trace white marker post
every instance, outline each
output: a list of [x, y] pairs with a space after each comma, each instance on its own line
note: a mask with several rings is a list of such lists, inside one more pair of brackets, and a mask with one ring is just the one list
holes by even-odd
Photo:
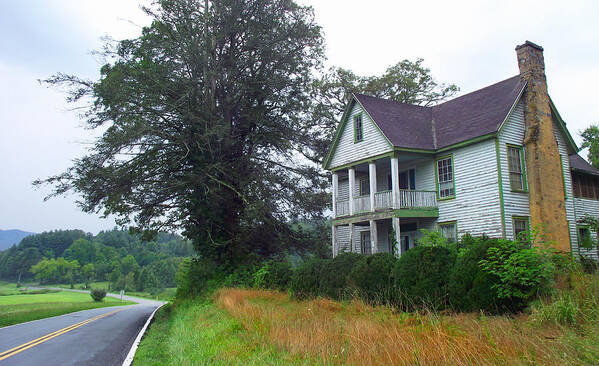
[[124, 290], [120, 290], [120, 301], [122, 302], [123, 297], [124, 293]]

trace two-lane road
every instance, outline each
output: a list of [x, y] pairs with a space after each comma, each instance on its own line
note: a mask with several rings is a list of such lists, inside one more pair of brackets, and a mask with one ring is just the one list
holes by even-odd
[[138, 302], [138, 305], [117, 306], [81, 311], [50, 318], [42, 319], [26, 323], [0, 328], [0, 366], [18, 365], [20, 366], [37, 365], [121, 365], [126, 357], [135, 339], [151, 314], [162, 302], [124, 296], [123, 299]]

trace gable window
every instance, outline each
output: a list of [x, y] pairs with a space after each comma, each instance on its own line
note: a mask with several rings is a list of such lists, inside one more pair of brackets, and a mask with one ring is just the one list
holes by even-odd
[[370, 190], [369, 181], [366, 177], [363, 177], [359, 179], [359, 195], [361, 196], [368, 195], [370, 194]]
[[359, 114], [354, 117], [354, 142], [359, 142], [363, 140], [363, 127], [362, 114]]
[[578, 232], [578, 242], [580, 247], [587, 248], [592, 248], [593, 242], [591, 236], [590, 229], [586, 226], [580, 226], [577, 228]]
[[457, 223], [458, 222], [454, 221], [453, 222], [449, 222], [441, 223], [438, 224], [439, 229], [441, 232], [442, 236], [446, 238], [450, 242], [456, 242], [457, 240]]
[[526, 191], [526, 179], [524, 173], [523, 149], [522, 147], [507, 145], [508, 164], [510, 177], [510, 186], [513, 191]]
[[436, 164], [438, 189], [438, 195], [440, 199], [449, 198], [455, 197], [454, 174], [453, 173], [453, 160], [452, 156], [439, 159]]
[[529, 221], [528, 217], [513, 217], [513, 225], [514, 239], [519, 239], [523, 237], [524, 233], [528, 232], [529, 228]]

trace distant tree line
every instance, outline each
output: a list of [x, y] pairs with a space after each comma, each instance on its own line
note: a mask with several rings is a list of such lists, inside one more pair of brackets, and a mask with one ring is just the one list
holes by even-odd
[[153, 241], [145, 242], [136, 235], [131, 235], [128, 231], [114, 230], [102, 232], [95, 236], [79, 230], [59, 230], [26, 237], [20, 243], [0, 253], [0, 278], [13, 281], [37, 280], [42, 284], [51, 284], [64, 283], [68, 284], [83, 283], [87, 286], [93, 281], [108, 281], [112, 290], [143, 291], [152, 291], [167, 287], [175, 287], [175, 275], [182, 259], [193, 255], [193, 245], [175, 234], [159, 233]]

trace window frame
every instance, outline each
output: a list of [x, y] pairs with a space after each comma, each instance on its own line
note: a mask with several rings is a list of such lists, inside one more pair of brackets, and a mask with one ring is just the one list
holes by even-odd
[[[358, 180], [358, 195], [359, 197], [366, 196], [370, 195], [370, 189], [369, 178], [367, 177], [359, 177]], [[367, 192], [365, 193], [363, 192], [363, 188], [362, 185], [364, 182]]]
[[524, 221], [525, 223], [526, 230], [525, 231], [529, 233], [531, 232], [530, 223], [530, 217], [526, 216], [520, 216], [514, 215], [516, 216], [512, 216], [512, 230], [513, 240], [517, 240], [518, 236], [515, 231], [515, 222], [518, 221]]
[[579, 249], [581, 247], [585, 249], [587, 248], [584, 246], [582, 246], [582, 242], [580, 232], [581, 228], [582, 229], [586, 230], [588, 232], [588, 236], [592, 241], [592, 234], [589, 225], [583, 224], [577, 224], [576, 227], [578, 244]]
[[[354, 143], [356, 143], [360, 142], [364, 140], [364, 131], [363, 114], [361, 113], [357, 113], [359, 114], [354, 115], [353, 120], [354, 118]], [[358, 119], [360, 121], [359, 130], [358, 127]]]
[[[371, 241], [370, 234], [371, 234], [369, 230], [361, 230], [360, 233], [360, 250], [361, 254], [372, 254]], [[363, 239], [367, 234], [370, 240], [369, 239], [367, 245], [368, 246], [364, 247], [364, 241]], [[365, 250], [366, 247], [368, 248], [368, 251]]]
[[[456, 197], [455, 180], [455, 166], [454, 161], [453, 154], [448, 154], [435, 159], [435, 167], [434, 165], [435, 173], [435, 180], [437, 196], [438, 201], [454, 199]], [[450, 159], [451, 163], [451, 167], [452, 181], [451, 179], [453, 194], [449, 195], [450, 196], [441, 197], [441, 189], [440, 191], [441, 184], [439, 174], [439, 161]]]
[[[506, 144], [506, 154], [508, 169], [508, 176], [510, 184], [510, 191], [515, 192], [528, 193], [528, 187], [526, 173], [525, 155], [524, 147], [519, 145], [511, 144]], [[522, 188], [516, 188], [513, 186], [511, 177], [512, 173], [510, 161], [510, 149], [517, 149], [520, 161], [520, 165], [522, 178]]]
[[441, 233], [441, 234], [444, 238], [449, 239], [443, 235], [443, 229], [441, 229], [445, 226], [454, 226], [455, 234], [455, 241], [451, 241], [453, 242], [457, 242], [459, 240], [458, 235], [458, 227], [457, 220], [454, 220], [450, 221], [446, 221], [437, 223], [438, 229]]

